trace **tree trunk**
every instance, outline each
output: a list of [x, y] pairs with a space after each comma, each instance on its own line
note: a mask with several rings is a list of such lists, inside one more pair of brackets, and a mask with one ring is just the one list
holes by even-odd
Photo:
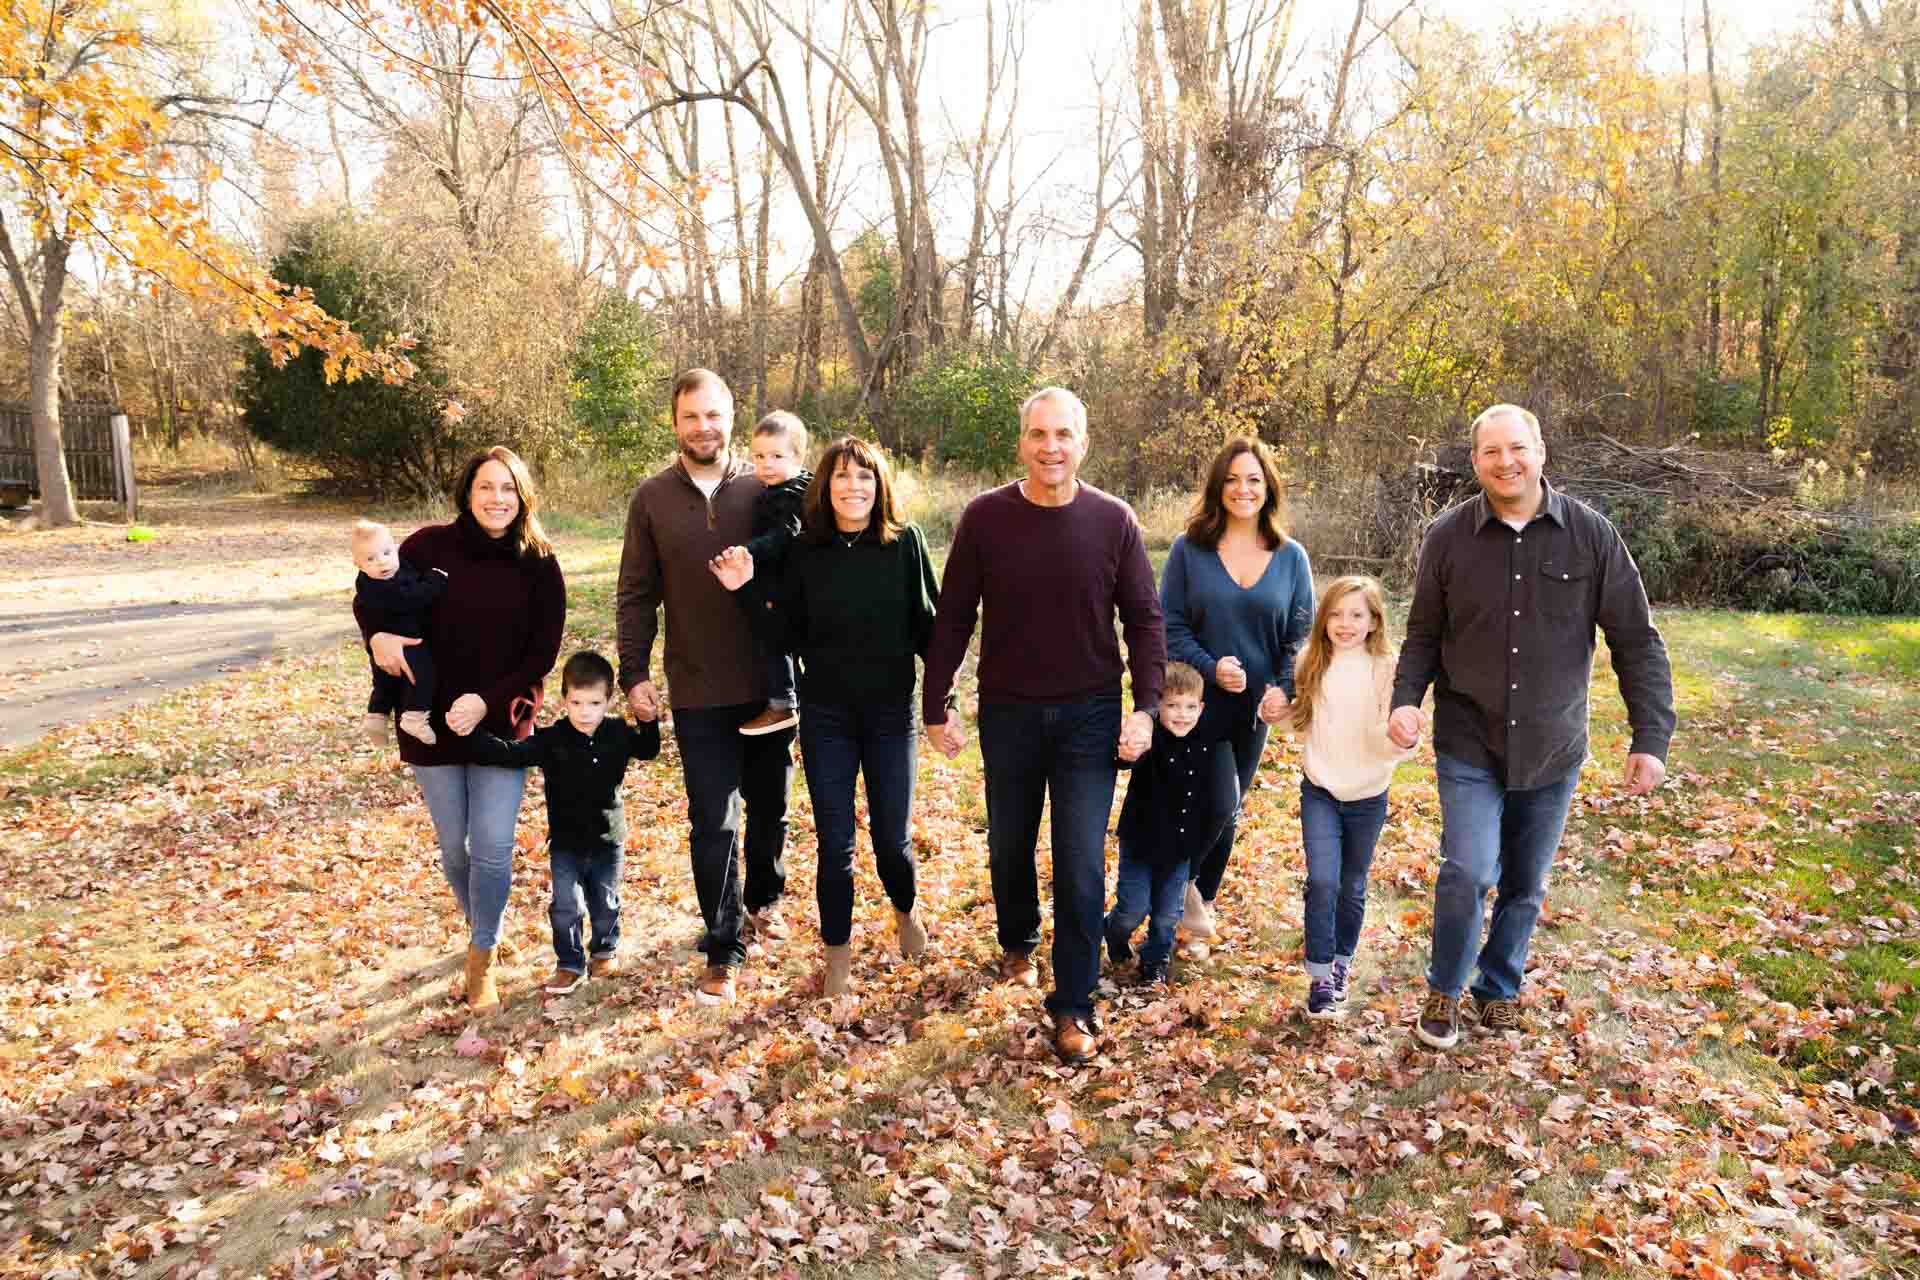
[[1711, 194], [1708, 212], [1708, 251], [1711, 263], [1708, 281], [1708, 329], [1707, 358], [1710, 375], [1718, 379], [1720, 364], [1722, 317], [1722, 284], [1719, 265], [1720, 244], [1721, 154], [1723, 105], [1717, 80], [1714, 37], [1710, 12], [1710, 0], [1701, 0], [1707, 73], [1711, 110], [1711, 123], [1709, 137], [1709, 177]]
[[81, 523], [65, 458], [58, 392], [64, 343], [62, 304], [70, 242], [56, 237], [48, 237], [42, 244], [40, 303], [30, 342], [30, 406], [44, 522], [50, 526], [66, 526]]

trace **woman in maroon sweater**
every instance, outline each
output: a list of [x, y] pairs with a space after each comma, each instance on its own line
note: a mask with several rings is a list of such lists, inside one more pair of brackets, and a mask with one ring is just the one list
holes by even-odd
[[[491, 969], [511, 886], [513, 841], [525, 771], [471, 764], [466, 739], [477, 727], [512, 742], [532, 733], [545, 678], [557, 659], [565, 618], [565, 584], [556, 558], [537, 517], [537, 497], [527, 468], [511, 450], [497, 445], [470, 459], [453, 491], [460, 512], [452, 523], [418, 529], [400, 547], [401, 556], [423, 569], [445, 571], [449, 585], [434, 609], [425, 639], [437, 659], [439, 679], [430, 720], [438, 732], [434, 745], [401, 734], [401, 758], [414, 768], [436, 830], [443, 871], [471, 928], [467, 956], [467, 1003], [476, 1010], [499, 1003]], [[375, 665], [410, 680], [405, 648], [422, 641], [385, 632], [369, 633], [364, 617], [360, 623]]]

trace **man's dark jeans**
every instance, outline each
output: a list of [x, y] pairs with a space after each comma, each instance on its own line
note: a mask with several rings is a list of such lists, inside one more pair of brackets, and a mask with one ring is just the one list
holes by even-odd
[[909, 841], [918, 729], [915, 704], [910, 693], [892, 703], [857, 705], [807, 703], [800, 726], [801, 749], [818, 840], [817, 896], [823, 942], [832, 947], [849, 942], [853, 909], [857, 778], [864, 772], [876, 869], [894, 908], [910, 912], [915, 905], [916, 871]]
[[[681, 709], [672, 714], [688, 802], [692, 869], [706, 932], [703, 945], [710, 964], [739, 965], [746, 957], [740, 934], [742, 912], [762, 909], [782, 897], [785, 885], [784, 853], [788, 798], [793, 772], [793, 729], [757, 736], [741, 736], [739, 727], [764, 709], [762, 703]], [[738, 869], [743, 842], [746, 863], [744, 891]]]
[[1054, 905], [1053, 990], [1045, 1004], [1055, 1016], [1092, 1016], [1092, 994], [1098, 978], [1104, 916], [1104, 848], [1115, 783], [1115, 754], [1121, 721], [1121, 701], [1117, 692], [1072, 702], [1037, 705], [983, 702], [979, 712], [979, 737], [985, 766], [991, 877], [1001, 948], [1028, 951], [1039, 945], [1041, 925], [1035, 855], [1043, 804], [1051, 797]]

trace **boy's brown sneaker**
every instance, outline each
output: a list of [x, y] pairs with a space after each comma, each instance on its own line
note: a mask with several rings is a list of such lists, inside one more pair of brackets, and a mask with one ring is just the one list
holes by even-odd
[[740, 727], [739, 733], [748, 736], [757, 736], [769, 734], [797, 725], [799, 717], [796, 709], [789, 707], [783, 708], [770, 705]]
[[735, 984], [731, 965], [709, 964], [696, 985], [696, 999], [703, 1003], [714, 1004], [725, 1004], [733, 1002], [735, 995]]
[[1482, 1033], [1501, 1034], [1511, 1031], [1523, 1032], [1527, 1029], [1521, 1017], [1517, 1000], [1511, 999], [1483, 999], [1476, 996], [1474, 1000], [1474, 1010], [1479, 1029]]
[[1417, 1038], [1434, 1049], [1447, 1050], [1458, 1044], [1460, 997], [1430, 990], [1414, 1029]]
[[553, 974], [543, 986], [544, 994], [557, 996], [569, 994], [578, 989], [584, 980], [584, 975], [580, 972], [557, 967]]
[[1004, 952], [999, 963], [999, 977], [1003, 981], [1031, 989], [1038, 989], [1039, 975], [1029, 950], [1010, 949]]
[[617, 976], [620, 972], [617, 960], [611, 956], [590, 957], [589, 966], [589, 975], [595, 979], [604, 979]]

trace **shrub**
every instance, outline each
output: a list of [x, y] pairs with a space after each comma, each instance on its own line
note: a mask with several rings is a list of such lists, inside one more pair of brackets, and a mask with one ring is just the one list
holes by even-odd
[[981, 472], [1004, 472], [1014, 461], [1019, 430], [1018, 413], [1020, 403], [1036, 384], [1035, 372], [1011, 353], [943, 352], [915, 371], [901, 387], [894, 406], [898, 445], [904, 452], [918, 453], [930, 446], [938, 460]]
[[656, 332], [644, 309], [617, 292], [602, 299], [576, 339], [569, 361], [568, 408], [595, 459], [630, 483], [638, 480], [676, 447], [668, 409], [662, 389], [671, 374], [659, 353]]
[[1650, 498], [1615, 504], [1610, 514], [1639, 564], [1650, 598], [1656, 601], [1760, 610], [1783, 610], [1875, 615], [1920, 613], [1920, 521], [1872, 522], [1815, 517], [1785, 503], [1738, 506], [1676, 502]]
[[409, 383], [394, 386], [374, 379], [328, 382], [322, 353], [307, 348], [278, 367], [262, 344], [251, 342], [238, 393], [244, 427], [255, 437], [288, 454], [314, 462], [341, 488], [396, 497], [430, 498], [442, 495], [475, 444], [440, 407], [446, 378], [432, 335], [421, 333], [420, 283], [383, 257], [378, 238], [347, 217], [309, 221], [294, 231], [287, 249], [274, 260], [271, 274], [283, 283], [310, 288], [317, 303], [373, 343], [411, 332], [418, 339], [410, 354], [418, 371]]

